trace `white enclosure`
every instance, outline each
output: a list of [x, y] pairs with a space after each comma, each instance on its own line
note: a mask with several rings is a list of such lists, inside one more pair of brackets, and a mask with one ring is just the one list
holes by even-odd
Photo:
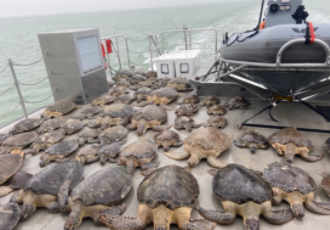
[[162, 55], [153, 61], [157, 64], [156, 65], [158, 78], [166, 78], [164, 77], [170, 78], [174, 78], [176, 77], [175, 66], [175, 58], [176, 54], [166, 54]]
[[175, 57], [176, 76], [179, 77], [193, 78], [195, 73], [197, 72], [200, 67], [200, 50], [184, 50]]

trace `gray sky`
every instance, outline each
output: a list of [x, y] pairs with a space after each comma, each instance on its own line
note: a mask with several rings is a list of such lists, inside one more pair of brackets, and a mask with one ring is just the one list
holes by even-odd
[[189, 4], [204, 4], [220, 2], [227, 1], [231, 0], [0, 0], [0, 17], [13, 17], [31, 15], [39, 15], [56, 14], [67, 13], [82, 12], [103, 11], [125, 9], [151, 8], [160, 7], [165, 7], [182, 5]]

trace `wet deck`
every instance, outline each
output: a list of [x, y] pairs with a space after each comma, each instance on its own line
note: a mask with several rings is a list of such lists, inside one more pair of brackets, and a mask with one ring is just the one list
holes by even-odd
[[[273, 115], [280, 121], [277, 125], [309, 128], [316, 129], [330, 129], [330, 124], [326, 123], [323, 118], [313, 112], [303, 105], [289, 102], [283, 102], [273, 110]], [[272, 147], [266, 151], [259, 150], [253, 155], [246, 149], [240, 149], [232, 144], [230, 148], [221, 154], [220, 158], [230, 163], [237, 163], [249, 168], [256, 169], [262, 171], [265, 166], [276, 161], [284, 161], [283, 157], [278, 156]], [[63, 229], [64, 224], [68, 216], [60, 214], [51, 214], [46, 209], [38, 208], [34, 215], [24, 222], [20, 222], [15, 229], [20, 230], [40, 230], [42, 229], [53, 230]], [[211, 168], [204, 159], [197, 167], [193, 168], [192, 172], [199, 182], [200, 188], [200, 196], [196, 205], [206, 208], [213, 209], [222, 209], [221, 204], [212, 192], [211, 185], [212, 178], [206, 171]], [[299, 230], [303, 229], [314, 230], [324, 230], [329, 228], [329, 216], [325, 216], [314, 214], [306, 210], [305, 218], [301, 221], [296, 219], [284, 225], [278, 226], [273, 225], [266, 221], [261, 216], [260, 225], [260, 229], [282, 229]], [[223, 131], [237, 139], [241, 133], [249, 129], [244, 127], [242, 130], [236, 129], [236, 124], [254, 114], [267, 105], [267, 102], [253, 101], [251, 107], [245, 110], [239, 110], [229, 111], [225, 116], [229, 122]], [[295, 158], [294, 165], [300, 167], [308, 172], [315, 180], [317, 184], [317, 189], [315, 193], [315, 201], [330, 201], [330, 199], [322, 189], [320, 185], [321, 178], [314, 170], [325, 170], [330, 171], [330, 156], [327, 154], [325, 158], [321, 162], [312, 163], [306, 162], [299, 156]], [[140, 169], [137, 169], [134, 175], [134, 182], [132, 190], [124, 200], [127, 204], [127, 209], [124, 215], [137, 216], [138, 204], [136, 193], [137, 187], [144, 177], [140, 173]], [[315, 146], [313, 153], [325, 153], [324, 146], [324, 142], [330, 135], [317, 133], [304, 133], [314, 142]], [[35, 156], [28, 155], [21, 170], [34, 174], [42, 170], [39, 166], [39, 158], [41, 153]], [[186, 166], [186, 161], [178, 161], [170, 159], [163, 154], [163, 149], [160, 147], [158, 156], [155, 160], [160, 161], [160, 167], [170, 164], [176, 164], [182, 166]], [[84, 166], [84, 176], [87, 177], [93, 173], [106, 167], [111, 167], [115, 165], [108, 162], [102, 167], [97, 161], [96, 163]], [[222, 226], [218, 225], [215, 229], [233, 229], [237, 230], [244, 229], [242, 220], [239, 216], [232, 225]], [[93, 223], [91, 219], [84, 219], [79, 229], [81, 230], [98, 229], [108, 229], [105, 227], [96, 227]], [[209, 116], [206, 113], [206, 109], [204, 107], [193, 117], [197, 123], [205, 123]], [[250, 122], [276, 125], [269, 118], [267, 113], [264, 113]], [[143, 137], [138, 137], [135, 131], [129, 133], [125, 146]], [[175, 116], [174, 110], [168, 112], [168, 123], [173, 123]], [[268, 136], [276, 130], [264, 129], [257, 130], [266, 136]], [[150, 140], [156, 132], [149, 129], [144, 136]], [[8, 202], [12, 194], [0, 199], [0, 205]], [[177, 131], [183, 139], [189, 135], [186, 130]], [[192, 218], [201, 218], [196, 210], [192, 210]], [[8, 131], [13, 125], [13, 124], [0, 131], [2, 133]], [[283, 203], [277, 208], [284, 207], [289, 207], [287, 203]], [[66, 139], [74, 139], [76, 136], [66, 136]], [[32, 116], [38, 116], [42, 111], [38, 111]], [[183, 149], [171, 147], [171, 151]], [[172, 225], [171, 229], [178, 229], [176, 225]], [[150, 225], [146, 229], [150, 230], [154, 227]], [[227, 100], [222, 98], [221, 105]], [[176, 105], [172, 103], [173, 109]]]

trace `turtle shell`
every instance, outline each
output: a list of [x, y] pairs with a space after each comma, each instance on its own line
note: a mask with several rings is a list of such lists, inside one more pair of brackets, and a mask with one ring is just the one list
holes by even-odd
[[248, 143], [255, 143], [259, 144], [267, 142], [266, 136], [265, 138], [262, 134], [261, 134], [256, 131], [249, 130], [251, 131], [247, 132], [246, 132], [241, 135], [240, 140], [241, 140]]
[[297, 191], [304, 195], [305, 195], [316, 190], [316, 184], [314, 180], [308, 173], [303, 170], [288, 163], [276, 162], [265, 167], [264, 173], [264, 177], [267, 182], [273, 187], [279, 188], [288, 193], [292, 192]]
[[147, 80], [147, 77], [144, 76], [140, 74], [136, 74], [129, 79], [129, 80], [131, 84], [138, 84], [139, 82]]
[[214, 150], [218, 152], [221, 152], [229, 148], [230, 144], [229, 138], [228, 135], [213, 127], [205, 127], [207, 128], [203, 128], [196, 131], [190, 135], [184, 140], [184, 144], [192, 147], [196, 146], [200, 146], [205, 150]]
[[139, 119], [135, 114], [134, 118], [138, 118], [135, 120], [139, 120], [143, 118], [147, 120], [147, 121], [158, 120], [165, 120], [167, 119], [167, 115], [166, 111], [162, 108], [158, 106], [153, 105], [149, 105], [144, 107], [136, 114], [140, 114], [141, 117]]
[[151, 96], [156, 95], [159, 97], [163, 97], [167, 98], [172, 99], [176, 98], [178, 95], [177, 91], [171, 88], [167, 87], [163, 88], [161, 88], [154, 91], [150, 94]]
[[133, 113], [133, 109], [129, 105], [123, 104], [112, 104], [114, 105], [107, 106], [104, 111], [105, 113], [105, 115], [107, 115], [113, 118], [121, 117], [122, 118], [130, 117]]
[[132, 185], [132, 177], [127, 168], [122, 166], [116, 166], [108, 168], [99, 171], [93, 174], [81, 182], [78, 186], [74, 188], [71, 194], [72, 201], [81, 201], [85, 206], [100, 205], [112, 206], [124, 199], [131, 189]]
[[298, 131], [294, 128], [286, 128], [276, 132], [272, 135], [269, 138], [269, 142], [272, 144], [278, 143], [283, 145], [287, 145], [288, 143], [292, 143], [296, 145], [298, 147], [307, 147], [310, 151], [313, 147], [313, 144], [311, 140], [310, 140], [300, 132]]
[[66, 120], [60, 117], [61, 118], [50, 119], [41, 124], [41, 125], [37, 132], [40, 133], [41, 133], [53, 130], [60, 128], [64, 123], [65, 125]]
[[88, 144], [90, 145], [86, 145], [79, 149], [76, 156], [85, 156], [96, 155], [98, 153], [99, 149], [100, 149], [98, 145], [92, 144]]
[[79, 113], [83, 114], [87, 114], [85, 115], [91, 114], [93, 115], [98, 113], [102, 110], [101, 109], [100, 107], [88, 107], [90, 108], [86, 108]]
[[3, 230], [10, 230], [14, 229], [18, 222], [20, 218], [20, 211], [21, 211], [17, 203], [9, 203], [8, 204], [2, 205], [0, 205], [0, 229]]
[[11, 178], [9, 183], [10, 187], [14, 189], [18, 189], [22, 188], [33, 175], [29, 173], [23, 172], [16, 172]]
[[43, 170], [33, 176], [25, 185], [23, 191], [31, 191], [37, 195], [49, 194], [50, 195], [57, 196], [59, 189], [66, 180], [70, 180], [71, 182], [69, 186], [69, 191], [70, 191], [77, 186], [83, 177], [83, 167], [79, 161], [70, 161], [66, 162], [52, 166], [48, 166]]
[[110, 128], [108, 128], [100, 133], [99, 138], [101, 140], [102, 140], [106, 139], [108, 143], [109, 142], [113, 142], [121, 139], [127, 134], [128, 130], [124, 127], [120, 125], [118, 125]]
[[126, 87], [118, 86], [120, 87], [117, 87], [113, 90], [111, 91], [110, 95], [113, 96], [117, 96], [128, 93], [128, 91]]
[[190, 173], [184, 169], [178, 166], [174, 165], [170, 165], [155, 170], [144, 178], [138, 188], [137, 194], [139, 203], [144, 204], [153, 209], [161, 205], [173, 210], [184, 207], [192, 207], [197, 200], [200, 192], [198, 183], [194, 176]]
[[212, 96], [208, 96], [203, 100], [206, 101], [213, 101], [219, 103], [220, 102], [219, 98], [214, 95], [210, 95]]
[[121, 102], [128, 101], [128, 104], [132, 99], [133, 101], [133, 97], [128, 94], [125, 94], [118, 96], [116, 100], [114, 101], [118, 103], [119, 102], [120, 103]]
[[28, 132], [15, 135], [7, 139], [3, 142], [3, 145], [12, 146], [18, 146], [22, 147], [26, 146], [30, 144], [36, 140], [38, 136], [36, 132], [32, 131], [33, 132]]
[[187, 102], [192, 103], [190, 102], [194, 103], [198, 102], [200, 99], [198, 95], [194, 94], [190, 94], [183, 98], [183, 102]]
[[99, 134], [98, 130], [89, 128], [88, 127], [84, 127], [86, 128], [84, 129], [80, 132], [79, 132], [77, 136], [80, 138], [90, 138], [90, 137], [94, 138], [98, 137]]
[[132, 156], [138, 159], [142, 158], [146, 158], [150, 159], [155, 155], [157, 151], [157, 147], [156, 146], [151, 140], [146, 139], [144, 140], [137, 141], [125, 147], [120, 154], [120, 157], [123, 157], [128, 158]]
[[106, 104], [108, 104], [115, 101], [116, 97], [114, 96], [108, 95], [104, 95], [98, 98], [94, 101], [95, 103], [99, 101], [101, 101], [105, 103]]
[[0, 145], [3, 144], [4, 141], [10, 137], [11, 137], [11, 134], [0, 134]]
[[78, 130], [82, 129], [85, 125], [85, 123], [78, 120], [69, 120], [61, 126], [61, 128], [66, 129], [74, 130]]
[[58, 101], [50, 105], [45, 109], [52, 112], [58, 112], [64, 114], [68, 113], [74, 109], [76, 108], [76, 104], [74, 102], [67, 100], [61, 100], [63, 101]]
[[240, 165], [236, 164], [229, 164], [229, 165], [219, 170], [214, 177], [212, 183], [212, 188], [214, 193], [223, 201], [230, 201], [239, 204], [243, 204], [249, 202], [253, 202], [259, 204], [261, 204], [272, 199], [273, 194], [272, 189], [267, 183], [267, 182], [255, 173], [248, 169]]
[[147, 87], [145, 87], [138, 89], [135, 93], [135, 95], [139, 94], [148, 95], [153, 92], [153, 89], [151, 89]]
[[100, 148], [99, 153], [102, 154], [106, 154], [110, 156], [110, 157], [114, 157], [118, 155], [119, 152], [120, 154], [121, 146], [118, 142], [113, 142], [115, 143], [112, 143], [108, 145], [106, 145]]
[[45, 150], [45, 153], [47, 153], [51, 155], [67, 155], [73, 152], [78, 149], [79, 145], [78, 141], [76, 140], [71, 140], [67, 141], [63, 141], [56, 144], [50, 147]]
[[117, 81], [121, 78], [128, 78], [132, 77], [134, 73], [132, 71], [128, 70], [121, 70], [117, 72], [113, 78], [114, 81]]
[[220, 114], [224, 114], [228, 111], [227, 110], [224, 106], [218, 105], [214, 105], [212, 106], [207, 109], [208, 113], [212, 113], [215, 112]]
[[168, 82], [168, 85], [177, 84], [184, 84], [188, 87], [192, 84], [185, 78], [181, 77], [177, 77], [172, 79]]
[[179, 134], [171, 130], [165, 129], [158, 133], [159, 134], [154, 135], [154, 139], [155, 143], [157, 141], [168, 141], [175, 140], [179, 141], [180, 139], [180, 138]]
[[191, 118], [184, 116], [180, 117], [175, 118], [175, 121], [173, 121], [177, 124], [185, 124], [190, 123], [193, 127], [194, 123], [194, 120]]
[[21, 168], [23, 164], [24, 159], [23, 158], [20, 154], [7, 154], [3, 155], [0, 155], [0, 184], [2, 184], [5, 182]]
[[14, 125], [16, 126], [13, 127], [13, 131], [12, 133], [14, 134], [26, 131], [32, 130], [38, 127], [43, 123], [44, 119], [40, 118], [29, 118], [21, 121]]
[[222, 123], [226, 124], [227, 123], [227, 119], [223, 117], [219, 116], [214, 116], [210, 117], [207, 121], [208, 123], [212, 125], [216, 123]]
[[157, 78], [157, 72], [155, 71], [150, 71], [145, 74], [147, 78]]
[[62, 132], [52, 131], [44, 134], [43, 134], [37, 138], [34, 142], [34, 143], [41, 144], [53, 144], [59, 142], [64, 136], [64, 134]]
[[180, 111], [182, 114], [186, 114], [192, 112], [197, 112], [199, 108], [199, 107], [193, 104], [183, 104], [185, 105], [181, 105], [178, 109], [177, 108], [175, 112], [177, 115]]

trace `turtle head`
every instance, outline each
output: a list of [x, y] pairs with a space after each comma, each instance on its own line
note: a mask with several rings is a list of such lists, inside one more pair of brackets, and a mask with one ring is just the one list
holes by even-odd
[[246, 230], [259, 230], [259, 220], [256, 218], [247, 218], [244, 220], [244, 224], [246, 228]]
[[34, 204], [24, 203], [21, 209], [20, 218], [21, 221], [26, 220], [28, 218], [35, 212], [36, 208]]
[[144, 134], [147, 128], [147, 121], [143, 119], [139, 121], [137, 129], [137, 133], [139, 136]]
[[296, 203], [291, 205], [291, 209], [294, 215], [295, 216], [299, 219], [302, 219], [304, 216], [304, 207], [302, 203]]
[[73, 230], [77, 229], [80, 225], [82, 220], [82, 218], [74, 213], [73, 214], [71, 213], [64, 226], [64, 230]]
[[79, 146], [83, 146], [86, 142], [86, 139], [84, 138], [79, 138], [78, 142], [79, 140]]

